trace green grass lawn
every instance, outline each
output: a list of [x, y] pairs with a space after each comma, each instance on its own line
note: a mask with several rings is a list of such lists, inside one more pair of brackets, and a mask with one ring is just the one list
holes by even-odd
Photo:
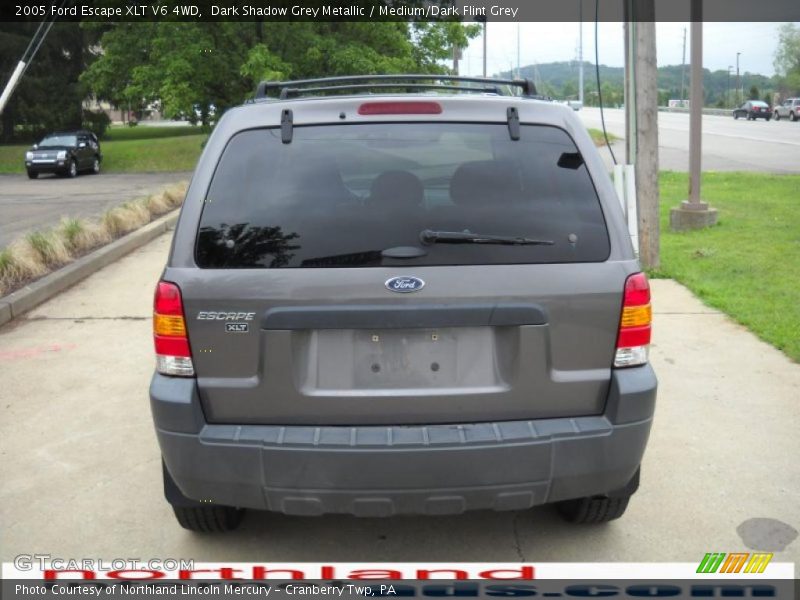
[[661, 270], [654, 275], [674, 278], [688, 287], [707, 304], [726, 313], [796, 361], [800, 362], [800, 176], [747, 173], [704, 173], [702, 185], [702, 198], [719, 210], [719, 225], [706, 230], [678, 233], [669, 230], [669, 210], [687, 197], [688, 184], [686, 173], [663, 172], [661, 176]]
[[[594, 143], [598, 146], [602, 146], [606, 143], [604, 134], [602, 130], [593, 128], [587, 128], [587, 130]], [[615, 135], [608, 131], [608, 141], [613, 144], [613, 143], [621, 138]]]
[[152, 139], [101, 142], [104, 159], [103, 166], [104, 170], [108, 172], [186, 171], [193, 169], [202, 149], [202, 143], [208, 137], [202, 134]]
[[198, 135], [206, 132], [199, 126], [184, 125], [168, 126], [150, 126], [142, 125], [131, 127], [124, 125], [115, 125], [108, 128], [101, 141], [111, 141], [134, 140], [187, 136]]
[[[107, 172], [184, 171], [193, 169], [202, 149], [201, 145], [208, 136], [197, 127], [152, 127], [111, 127], [106, 136], [101, 142], [104, 160], [102, 169]], [[0, 173], [24, 173], [24, 155], [29, 145], [8, 145], [0, 147]]]

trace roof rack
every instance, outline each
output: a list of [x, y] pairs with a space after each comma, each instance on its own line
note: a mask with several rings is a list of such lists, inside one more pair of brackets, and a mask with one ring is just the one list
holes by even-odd
[[[534, 82], [529, 79], [505, 79], [429, 74], [403, 74], [401, 75], [366, 75], [344, 76], [277, 82], [261, 82], [256, 89], [255, 100], [277, 95], [280, 100], [310, 94], [319, 94], [349, 90], [362, 93], [367, 93], [372, 90], [402, 89], [409, 90], [432, 90], [465, 93], [492, 93], [504, 96], [504, 87], [520, 88], [522, 97], [539, 98]], [[482, 84], [479, 86], [462, 86], [455, 83], [465, 83]]]

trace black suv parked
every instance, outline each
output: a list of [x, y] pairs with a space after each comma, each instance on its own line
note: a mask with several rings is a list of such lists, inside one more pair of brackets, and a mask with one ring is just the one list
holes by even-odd
[[81, 171], [99, 173], [102, 157], [99, 141], [94, 133], [86, 130], [76, 130], [78, 131], [59, 132], [48, 134], [41, 141], [26, 152], [25, 161], [28, 178], [35, 179], [41, 173], [54, 173], [64, 176], [75, 177]]

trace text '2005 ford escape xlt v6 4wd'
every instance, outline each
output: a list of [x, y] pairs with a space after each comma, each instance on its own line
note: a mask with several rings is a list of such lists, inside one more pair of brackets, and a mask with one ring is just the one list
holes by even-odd
[[154, 324], [157, 369], [149, 393], [164, 466], [165, 494], [182, 526], [203, 532], [236, 527], [245, 507], [298, 515], [345, 513], [369, 517], [402, 514], [451, 514], [473, 509], [516, 510], [554, 502], [571, 522], [602, 522], [621, 516], [635, 490], [654, 409], [657, 379], [647, 361], [651, 316], [649, 286], [639, 268], [614, 188], [586, 130], [568, 107], [537, 99], [531, 82], [421, 76], [382, 76], [261, 84], [254, 101], [227, 112], [215, 128], [200, 159], [183, 206], [167, 264], [156, 290]]

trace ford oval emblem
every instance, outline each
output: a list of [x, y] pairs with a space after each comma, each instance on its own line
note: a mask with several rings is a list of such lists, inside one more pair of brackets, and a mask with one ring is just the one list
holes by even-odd
[[419, 291], [425, 286], [425, 282], [419, 278], [411, 276], [399, 276], [388, 279], [385, 283], [386, 288], [393, 292], [402, 293], [409, 293]]

